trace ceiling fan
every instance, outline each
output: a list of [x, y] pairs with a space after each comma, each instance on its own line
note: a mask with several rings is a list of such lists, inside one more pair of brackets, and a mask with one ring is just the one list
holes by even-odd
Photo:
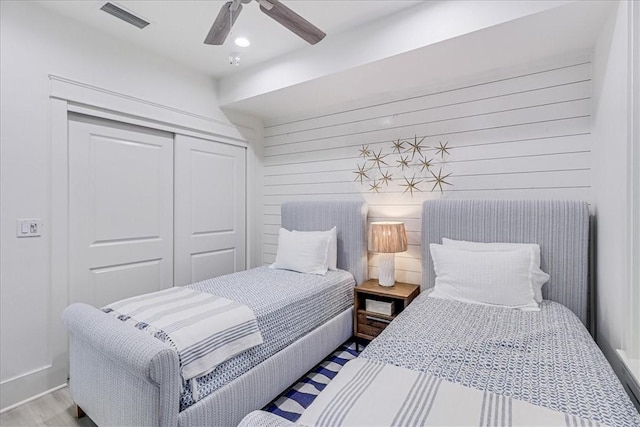
[[[278, 0], [256, 0], [260, 5], [260, 10], [306, 41], [311, 44], [316, 44], [326, 36], [324, 32], [283, 4]], [[242, 5], [251, 2], [251, 0], [232, 0], [223, 5], [212, 26], [204, 42], [205, 44], [214, 45], [222, 45], [225, 41], [242, 9]]]

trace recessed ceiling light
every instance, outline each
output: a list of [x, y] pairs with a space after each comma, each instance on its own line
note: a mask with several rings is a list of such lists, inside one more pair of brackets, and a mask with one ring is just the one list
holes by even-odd
[[237, 37], [234, 42], [237, 46], [242, 47], [246, 47], [250, 46], [250, 42], [247, 38], [241, 37]]

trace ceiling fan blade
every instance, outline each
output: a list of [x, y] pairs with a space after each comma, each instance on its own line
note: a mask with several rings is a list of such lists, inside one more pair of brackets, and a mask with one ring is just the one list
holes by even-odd
[[232, 11], [233, 2], [231, 1], [223, 5], [212, 26], [204, 42], [205, 44], [214, 45], [222, 45], [225, 41], [242, 9], [242, 4], [237, 3], [237, 10]]
[[268, 0], [268, 2], [272, 4], [271, 8], [264, 7], [261, 1], [260, 10], [306, 41], [311, 44], [315, 44], [322, 40], [326, 35], [323, 31], [318, 28], [286, 6], [277, 0]]

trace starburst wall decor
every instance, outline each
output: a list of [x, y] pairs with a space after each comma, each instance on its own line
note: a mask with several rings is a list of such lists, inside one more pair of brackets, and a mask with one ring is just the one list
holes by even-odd
[[403, 194], [409, 193], [413, 197], [414, 192], [431, 191], [438, 189], [443, 192], [443, 185], [453, 186], [447, 180], [453, 173], [447, 172], [449, 152], [448, 142], [438, 141], [438, 145], [433, 147], [424, 144], [425, 137], [419, 138], [417, 135], [410, 139], [398, 139], [392, 142], [389, 152], [385, 152], [383, 147], [378, 150], [370, 149], [368, 145], [363, 145], [359, 150], [359, 156], [365, 161], [362, 163], [358, 162], [354, 181], [359, 181], [361, 185], [367, 185], [369, 191], [379, 193], [384, 192], [393, 182], [397, 183], [400, 189], [404, 188]]

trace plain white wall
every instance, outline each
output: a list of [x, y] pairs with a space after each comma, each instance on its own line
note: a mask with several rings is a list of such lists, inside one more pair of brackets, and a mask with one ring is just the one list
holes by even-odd
[[625, 260], [626, 240], [625, 229], [627, 205], [625, 184], [627, 175], [626, 161], [627, 133], [627, 59], [626, 40], [627, 34], [626, 7], [620, 5], [608, 21], [595, 49], [594, 64], [594, 114], [593, 119], [594, 155], [593, 159], [595, 208], [597, 223], [598, 334], [601, 339], [605, 339], [617, 349], [622, 344], [623, 318], [625, 311], [619, 308], [624, 306]]
[[628, 220], [631, 203], [628, 197], [628, 185], [631, 175], [627, 158], [630, 140], [628, 95], [631, 89], [629, 85], [629, 2], [620, 2], [609, 18], [599, 38], [594, 52], [593, 91], [594, 100], [593, 127], [594, 150], [592, 159], [594, 203], [597, 230], [596, 235], [597, 249], [596, 262], [597, 276], [596, 303], [597, 342], [624, 383], [632, 381], [625, 377], [626, 373], [620, 366], [615, 350], [624, 348], [629, 334], [640, 334], [637, 324], [632, 326], [630, 294], [630, 263], [639, 261], [631, 259]]
[[[49, 335], [49, 322], [59, 322], [59, 313], [50, 313], [51, 288], [50, 269], [51, 163], [49, 101], [50, 88], [49, 73], [208, 118], [228, 122], [224, 114], [218, 107], [214, 80], [205, 75], [132, 47], [31, 3], [1, 1], [0, 6], [1, 74], [1, 126], [0, 217], [1, 221], [0, 260], [0, 382], [3, 408], [64, 383], [67, 374], [60, 371], [54, 374], [49, 365], [60, 366], [66, 354], [55, 354], [50, 340], [60, 338]], [[15, 221], [19, 218], [38, 218], [44, 221], [43, 237], [19, 239], [15, 236]], [[255, 156], [251, 147], [248, 156], [255, 162]]]
[[263, 171], [264, 167], [263, 146], [264, 139], [263, 135], [264, 131], [264, 124], [260, 119], [233, 111], [225, 111], [226, 115], [231, 122], [237, 125], [242, 126], [251, 130], [251, 142], [247, 149], [247, 249], [247, 268], [254, 268], [263, 265], [263, 254], [262, 250], [263, 240]]

